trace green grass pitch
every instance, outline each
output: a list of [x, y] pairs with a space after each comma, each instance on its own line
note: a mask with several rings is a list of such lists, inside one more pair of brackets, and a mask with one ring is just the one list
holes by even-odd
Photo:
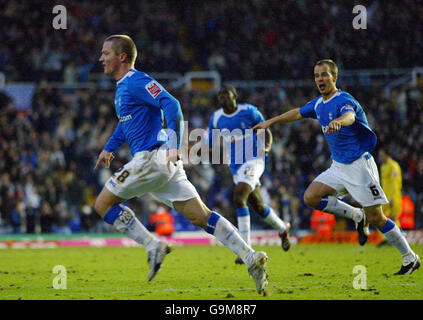
[[[377, 248], [373, 243], [365, 246], [342, 244], [315, 244], [309, 245], [299, 244], [291, 247], [290, 251], [284, 253], [279, 246], [253, 246], [257, 250], [265, 250], [269, 257], [268, 265], [269, 283], [266, 296], [256, 294], [253, 280], [249, 276], [245, 266], [234, 264], [235, 255], [223, 246], [197, 246], [175, 247], [165, 260], [162, 269], [151, 283], [146, 280], [148, 269], [145, 250], [137, 247], [124, 247], [33, 249], [0, 249], [0, 300], [24, 300], [39, 299], [44, 300], [73, 299], [84, 300], [95, 299], [118, 300], [124, 299], [155, 300], [312, 300], [320, 299], [335, 300], [341, 299], [346, 300], [400, 299], [417, 300], [423, 299], [423, 270], [419, 269], [409, 276], [396, 276], [392, 274], [400, 269], [401, 257], [396, 248], [390, 247]], [[63, 265], [67, 272], [66, 289], [53, 289], [53, 279], [59, 275], [52, 272], [55, 265]], [[367, 289], [354, 289], [353, 284], [354, 279], [360, 273], [353, 273], [353, 268], [358, 265], [365, 266], [367, 273]], [[412, 245], [413, 250], [423, 258], [423, 245]]]

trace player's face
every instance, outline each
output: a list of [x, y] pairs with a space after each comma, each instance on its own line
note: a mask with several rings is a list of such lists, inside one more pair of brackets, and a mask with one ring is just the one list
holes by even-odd
[[330, 69], [328, 65], [326, 64], [321, 64], [323, 65], [319, 65], [315, 66], [314, 71], [314, 77], [316, 85], [319, 91], [322, 95], [327, 95], [331, 93], [335, 90], [335, 87], [337, 78], [336, 74], [335, 76], [330, 73]]
[[218, 96], [218, 105], [222, 107], [229, 110], [234, 109], [236, 106], [236, 98], [233, 92], [229, 90], [225, 89], [223, 89], [219, 91]]
[[107, 75], [113, 75], [119, 68], [120, 63], [121, 63], [119, 58], [112, 47], [112, 43], [111, 41], [108, 41], [104, 42], [103, 46], [99, 60], [102, 64], [104, 68], [104, 73]]

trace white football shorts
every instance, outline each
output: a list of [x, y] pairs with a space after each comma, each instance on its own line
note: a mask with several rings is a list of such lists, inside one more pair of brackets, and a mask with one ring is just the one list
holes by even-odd
[[263, 158], [259, 158], [250, 160], [241, 165], [241, 166], [233, 177], [233, 182], [236, 184], [243, 182], [250, 185], [253, 191], [257, 187], [261, 185], [260, 180], [265, 168], [265, 162]]
[[138, 197], [144, 194], [149, 193], [159, 201], [173, 208], [173, 202], [178, 201], [185, 201], [199, 196], [195, 188], [187, 178], [186, 174], [183, 168], [183, 163], [180, 159], [176, 164], [170, 164], [170, 173], [167, 165], [166, 154], [166, 150], [162, 149], [150, 151], [144, 151], [135, 153], [133, 159], [112, 175], [108, 180], [105, 185], [108, 190], [117, 196], [124, 199], [130, 199], [134, 197]]
[[378, 170], [374, 159], [369, 152], [365, 152], [361, 157], [350, 164], [343, 164], [335, 161], [334, 160], [329, 168], [314, 179], [314, 181], [322, 183], [331, 187], [337, 191], [338, 195], [344, 195], [348, 193], [359, 203], [364, 207], [367, 207], [379, 204], [384, 204], [389, 203], [380, 184]]

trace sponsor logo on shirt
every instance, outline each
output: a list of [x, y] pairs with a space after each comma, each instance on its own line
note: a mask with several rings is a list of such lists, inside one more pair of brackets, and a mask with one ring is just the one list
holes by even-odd
[[146, 89], [149, 93], [154, 99], [162, 92], [162, 90], [156, 81], [152, 80], [145, 86]]
[[350, 111], [354, 112], [354, 110], [353, 106], [349, 105], [344, 105], [341, 109], [340, 111], [342, 112], [344, 109]]
[[118, 99], [115, 99], [115, 105], [119, 108], [120, 108], [122, 103], [121, 101], [121, 97], [120, 95]]
[[321, 126], [323, 133], [325, 134], [328, 129], [328, 126]]
[[120, 122], [124, 122], [132, 119], [132, 116], [131, 115], [128, 115], [124, 116], [120, 116], [119, 119]]

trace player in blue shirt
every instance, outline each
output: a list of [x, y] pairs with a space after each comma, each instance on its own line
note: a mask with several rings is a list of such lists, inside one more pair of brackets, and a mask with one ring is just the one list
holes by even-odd
[[[265, 168], [265, 158], [259, 154], [259, 148], [267, 154], [271, 150], [272, 138], [270, 130], [266, 130], [264, 138], [265, 146], [262, 141], [252, 129], [255, 125], [265, 120], [258, 108], [250, 104], [237, 104], [238, 93], [232, 85], [225, 85], [220, 90], [217, 97], [219, 109], [213, 113], [210, 119], [208, 128], [209, 136], [208, 143], [211, 148], [221, 144], [215, 139], [219, 135], [223, 137], [226, 151], [230, 156], [229, 166], [235, 185], [233, 196], [233, 202], [236, 209], [238, 229], [246, 243], [251, 244], [250, 225], [250, 214], [248, 205], [263, 218], [266, 223], [278, 230], [282, 241], [282, 247], [286, 252], [290, 246], [289, 235], [290, 224], [283, 222], [271, 207], [265, 205], [260, 190], [260, 178]], [[241, 264], [242, 260], [238, 257], [234, 262]]]
[[[152, 280], [160, 268], [166, 254], [170, 252], [169, 245], [153, 236], [140, 222], [130, 208], [122, 203], [127, 200], [148, 193], [185, 216], [195, 225], [213, 235], [223, 244], [244, 260], [250, 276], [254, 279], [258, 293], [262, 293], [267, 284], [267, 273], [265, 268], [267, 260], [267, 253], [254, 251], [242, 238], [233, 225], [221, 215], [210, 210], [201, 200], [195, 188], [188, 180], [180, 156], [181, 136], [183, 132], [183, 116], [179, 102], [154, 79], [143, 72], [134, 69], [137, 50], [131, 38], [125, 35], [112, 35], [104, 41], [100, 60], [104, 67], [104, 73], [113, 77], [116, 81], [115, 107], [118, 121], [115, 131], [98, 158], [95, 169], [102, 165], [109, 169], [115, 151], [126, 142], [129, 146], [133, 159], [111, 176], [96, 199], [95, 210], [108, 223], [146, 248], [150, 268], [147, 279]], [[165, 125], [168, 133], [163, 131]]]
[[[338, 73], [336, 63], [329, 59], [317, 61], [314, 70], [314, 77], [316, 85], [321, 95], [300, 108], [296, 108], [264, 122], [254, 127], [254, 129], [266, 129], [275, 124], [292, 122], [306, 118], [312, 118], [318, 120], [331, 151], [332, 164], [329, 169], [318, 176], [308, 187], [304, 195], [304, 202], [309, 206], [326, 212], [353, 219], [359, 232], [359, 239], [361, 246], [365, 243], [369, 234], [368, 222], [379, 229], [385, 236], [387, 240], [399, 250], [403, 258], [401, 269], [394, 274], [409, 274], [418, 269], [421, 263], [420, 258], [413, 252], [404, 236], [394, 222], [386, 218], [382, 210], [382, 204], [389, 203], [380, 185], [378, 171], [374, 160], [370, 153], [376, 145], [376, 136], [369, 126], [364, 111], [358, 102], [348, 93], [337, 89], [336, 84]], [[337, 198], [336, 194], [349, 193], [364, 209], [353, 207]]]

